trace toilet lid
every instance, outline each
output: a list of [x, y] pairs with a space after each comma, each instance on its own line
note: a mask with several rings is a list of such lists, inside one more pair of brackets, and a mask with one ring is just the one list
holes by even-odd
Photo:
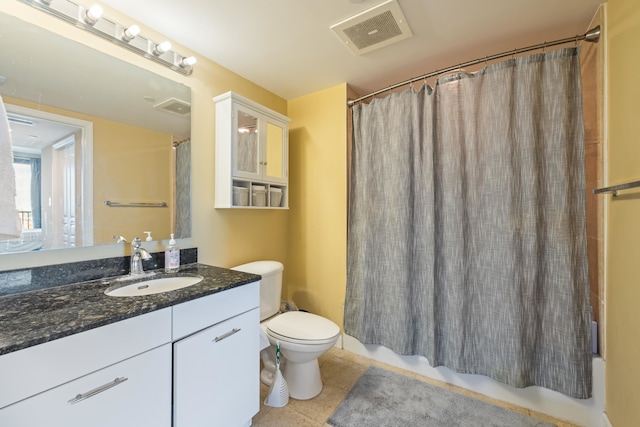
[[290, 311], [277, 316], [267, 323], [267, 330], [279, 336], [297, 340], [310, 341], [314, 341], [327, 340], [336, 337], [340, 332], [340, 328], [333, 322], [323, 317], [313, 314], [301, 311]]

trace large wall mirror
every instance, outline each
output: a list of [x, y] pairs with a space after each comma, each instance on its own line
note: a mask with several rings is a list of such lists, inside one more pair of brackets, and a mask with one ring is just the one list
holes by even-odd
[[154, 240], [168, 239], [170, 232], [181, 238], [191, 237], [190, 169], [191, 91], [188, 87], [11, 16], [0, 13], [0, 92], [8, 115], [16, 175], [17, 203], [23, 227], [22, 238], [0, 241], [0, 254], [9, 253], [111, 244], [115, 235], [144, 238], [149, 231]]

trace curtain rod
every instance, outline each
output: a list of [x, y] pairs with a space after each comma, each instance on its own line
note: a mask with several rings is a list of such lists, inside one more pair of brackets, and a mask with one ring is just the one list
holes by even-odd
[[370, 93], [353, 100], [349, 100], [347, 104], [350, 107], [361, 101], [391, 90], [422, 80], [459, 69], [501, 58], [531, 51], [573, 42], [586, 41], [596, 43], [598, 42], [601, 34], [600, 26], [596, 26], [588, 31], [584, 34], [530, 46], [484, 57], [432, 72], [398, 83]]
[[175, 141], [172, 143], [173, 147], [176, 147], [185, 143], [190, 143], [190, 138], [187, 138], [179, 141]]

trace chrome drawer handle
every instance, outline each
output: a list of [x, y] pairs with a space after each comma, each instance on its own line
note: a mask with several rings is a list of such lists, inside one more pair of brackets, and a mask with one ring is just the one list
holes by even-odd
[[222, 335], [217, 337], [212, 341], [217, 342], [218, 342], [227, 338], [236, 333], [241, 331], [241, 329], [239, 328], [237, 329], [235, 328], [230, 331]]
[[102, 392], [118, 385], [128, 380], [129, 379], [125, 377], [120, 377], [122, 378], [117, 378], [113, 381], [100, 386], [93, 389], [87, 392], [78, 394], [73, 398], [68, 401], [69, 404], [74, 404], [91, 397], [96, 395]]

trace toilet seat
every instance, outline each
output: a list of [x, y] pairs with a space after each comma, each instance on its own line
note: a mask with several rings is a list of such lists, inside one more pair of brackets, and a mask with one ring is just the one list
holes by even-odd
[[318, 345], [328, 343], [334, 340], [340, 333], [340, 328], [334, 323], [328, 319], [317, 315], [301, 311], [292, 311], [278, 315], [266, 324], [266, 331], [268, 335], [277, 340], [294, 343], [312, 345]]

